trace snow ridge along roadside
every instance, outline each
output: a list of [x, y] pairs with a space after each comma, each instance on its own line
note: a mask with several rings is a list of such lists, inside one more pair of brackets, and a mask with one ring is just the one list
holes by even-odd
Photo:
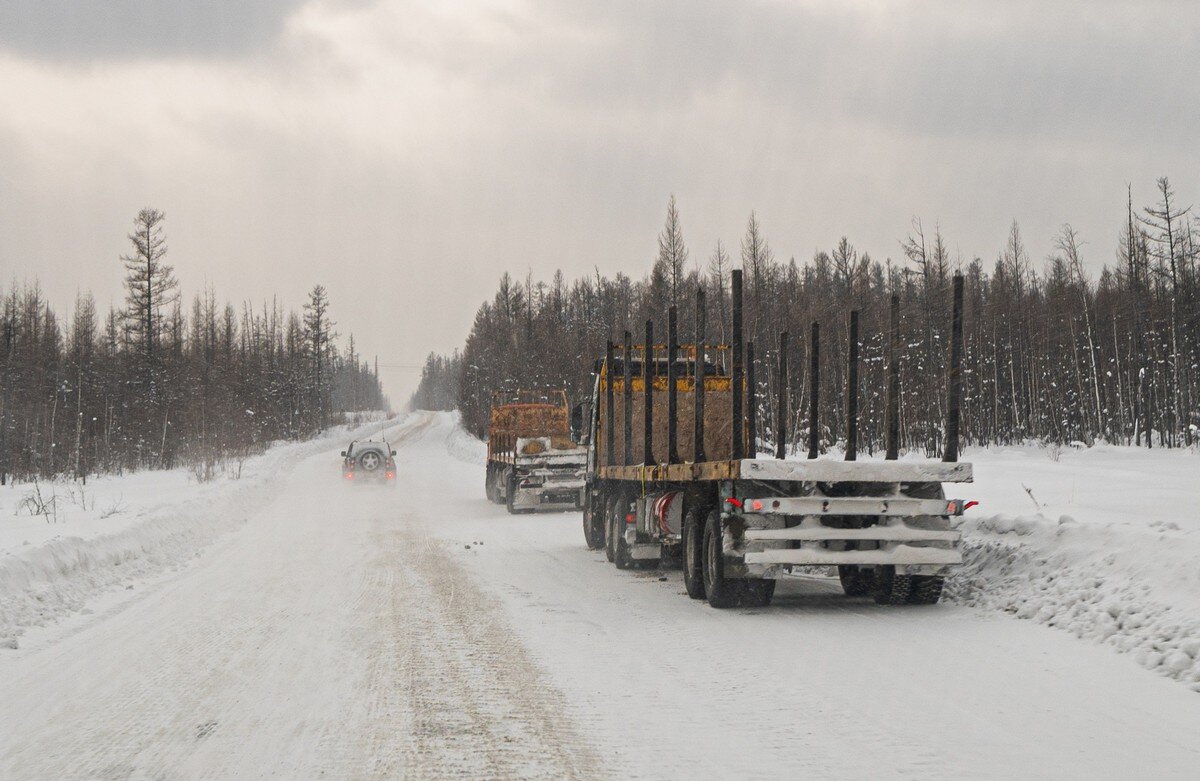
[[964, 564], [947, 583], [947, 596], [960, 604], [997, 610], [1063, 630], [1130, 654], [1141, 666], [1180, 681], [1200, 693], [1200, 557], [1200, 534], [1169, 523], [1146, 527], [1079, 523], [1065, 514], [1056, 521], [1038, 514], [1018, 517], [998, 515], [969, 519], [962, 522]]
[[[86, 608], [88, 602], [97, 596], [184, 564], [221, 536], [237, 528], [275, 495], [292, 466], [303, 458], [338, 446], [351, 438], [365, 436], [406, 423], [406, 417], [386, 422], [374, 422], [352, 429], [340, 426], [310, 441], [276, 445], [245, 462], [239, 480], [221, 478], [211, 483], [177, 485], [169, 499], [129, 509], [136, 519], [118, 518], [111, 521], [116, 531], [95, 533], [91, 536], [71, 536], [72, 520], [51, 527], [63, 533], [39, 543], [13, 544], [0, 549], [0, 649], [15, 649], [27, 628], [45, 626]], [[145, 472], [101, 480], [128, 485], [130, 499], [149, 486], [141, 485], [165, 473]], [[95, 532], [98, 524], [89, 522], [90, 531]], [[11, 518], [0, 517], [0, 526]]]

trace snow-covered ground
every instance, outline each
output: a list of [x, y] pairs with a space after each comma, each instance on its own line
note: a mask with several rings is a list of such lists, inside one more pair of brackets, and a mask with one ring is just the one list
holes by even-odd
[[[821, 578], [787, 581], [770, 609], [717, 611], [685, 598], [678, 571], [620, 572], [583, 545], [578, 513], [512, 516], [483, 499], [482, 446], [460, 430], [450, 415], [419, 415], [389, 428], [399, 450], [400, 484], [393, 488], [341, 484], [334, 439], [279, 459], [251, 501], [235, 498], [245, 487], [183, 485], [123, 533], [161, 522], [176, 506], [181, 527], [231, 511], [235, 518], [163, 568], [90, 586], [22, 634], [18, 648], [0, 651], [0, 778], [183, 777], [542, 777], [729, 778], [755, 775], [835, 777], [1193, 777], [1200, 760], [1200, 699], [1192, 690], [1197, 588], [1196, 455], [1115, 449], [1062, 453], [1057, 462], [1038, 450], [971, 451], [979, 482], [963, 490], [984, 504], [966, 524], [969, 565], [953, 585], [954, 604], [893, 609], [846, 597]], [[1163, 653], [1157, 671], [1185, 655], [1191, 665], [1169, 681], [1112, 650]], [[1119, 628], [1098, 644], [1008, 616], [1011, 611], [1091, 637], [1108, 615]], [[31, 541], [4, 554], [22, 560], [46, 545]], [[99, 558], [82, 572], [125, 567]], [[20, 582], [1, 580], [0, 595], [8, 599]]]
[[[280, 490], [289, 464], [315, 453], [324, 453], [351, 437], [368, 435], [387, 423], [381, 414], [369, 415], [355, 428], [339, 427], [320, 438], [300, 443], [278, 444], [262, 454], [220, 464], [210, 481], [198, 483], [194, 475], [184, 468], [90, 478], [86, 484], [66, 482], [21, 483], [0, 487], [0, 648], [16, 648], [25, 629], [45, 625], [88, 607], [89, 600], [112, 589], [130, 587], [134, 581], [186, 563], [220, 536], [243, 523]], [[36, 515], [34, 498], [54, 511]]]

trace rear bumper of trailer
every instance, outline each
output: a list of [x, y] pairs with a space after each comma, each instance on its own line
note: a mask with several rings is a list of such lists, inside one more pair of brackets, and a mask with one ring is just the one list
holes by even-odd
[[536, 510], [577, 509], [581, 504], [584, 484], [580, 480], [578, 483], [564, 484], [549, 484], [533, 487], [519, 487], [515, 490], [512, 503], [514, 510]]
[[741, 499], [740, 504], [753, 512], [731, 513], [726, 552], [728, 561], [746, 577], [776, 577], [798, 567], [854, 566], [863, 567], [893, 567], [901, 574], [943, 575], [962, 562], [960, 531], [950, 527], [950, 517], [960, 515], [970, 503], [960, 499], [923, 499], [892, 495], [880, 497], [770, 497]]

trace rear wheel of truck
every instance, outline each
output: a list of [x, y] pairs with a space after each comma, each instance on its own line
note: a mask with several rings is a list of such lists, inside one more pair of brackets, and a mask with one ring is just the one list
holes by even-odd
[[589, 494], [584, 501], [582, 516], [583, 530], [587, 547], [591, 550], [596, 550], [605, 546], [605, 537], [604, 528], [605, 510], [607, 505], [605, 495], [603, 491]]
[[619, 495], [611, 505], [610, 519], [608, 527], [609, 548], [612, 552], [611, 560], [618, 569], [627, 569], [631, 567], [633, 562], [630, 554], [629, 545], [625, 538], [626, 516], [629, 504], [627, 496]]
[[703, 543], [703, 586], [710, 606], [720, 609], [735, 607], [741, 604], [744, 596], [744, 581], [725, 577], [722, 538], [721, 517], [718, 511], [714, 510], [709, 513], [704, 526]]
[[519, 512], [514, 505], [517, 483], [515, 475], [509, 475], [506, 481], [506, 495], [505, 500], [507, 511], [511, 514], [516, 514]]
[[703, 545], [706, 511], [703, 505], [690, 506], [685, 516], [682, 531], [682, 563], [685, 588], [689, 597], [693, 599], [704, 599], [706, 595], [704, 581], [704, 550]]
[[489, 502], [497, 503], [497, 495], [495, 483], [495, 470], [489, 462], [486, 469], [485, 486], [485, 495]]
[[837, 569], [839, 578], [845, 594], [852, 597], [865, 596], [871, 593], [874, 581], [874, 574], [873, 569], [854, 565], [839, 565]]
[[909, 604], [926, 605], [938, 604], [942, 593], [944, 584], [944, 578], [939, 576], [911, 576], [912, 584], [908, 600]]
[[912, 593], [914, 577], [896, 574], [894, 566], [888, 565], [878, 567], [874, 576], [872, 594], [876, 603], [883, 605], [901, 605], [909, 602]]

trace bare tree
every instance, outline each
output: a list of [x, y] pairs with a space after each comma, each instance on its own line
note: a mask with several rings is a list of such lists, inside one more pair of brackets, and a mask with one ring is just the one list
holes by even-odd
[[151, 399], [156, 398], [156, 348], [163, 331], [164, 309], [178, 300], [177, 284], [172, 267], [164, 262], [167, 248], [163, 234], [164, 213], [155, 209], [145, 208], [140, 211], [135, 219], [135, 231], [128, 236], [134, 247], [134, 253], [121, 258], [126, 270], [126, 303], [125, 316], [129, 326], [129, 333], [138, 346], [141, 355], [144, 389]]
[[1184, 389], [1180, 365], [1182, 359], [1179, 338], [1180, 325], [1181, 269], [1184, 259], [1184, 219], [1192, 207], [1179, 208], [1173, 203], [1174, 193], [1166, 176], [1156, 180], [1160, 200], [1154, 207], [1145, 207], [1140, 220], [1147, 228], [1153, 255], [1158, 261], [1157, 272], [1169, 281], [1170, 299], [1169, 327], [1171, 346], [1170, 350], [1172, 413], [1172, 437], [1181, 430], [1186, 442], [1191, 443], [1190, 429], [1186, 424], [1187, 394]]
[[322, 285], [318, 284], [311, 290], [308, 303], [304, 307], [304, 331], [312, 369], [312, 382], [311, 391], [314, 402], [318, 427], [323, 428], [328, 425], [329, 407], [329, 388], [326, 378], [326, 371], [331, 355], [331, 344], [335, 336], [332, 329], [335, 324], [330, 318], [327, 292]]
[[749, 332], [755, 340], [759, 338], [759, 324], [763, 309], [763, 290], [767, 283], [767, 277], [771, 269], [774, 256], [763, 234], [755, 213], [751, 212], [741, 246], [741, 258], [743, 268], [746, 274], [752, 307], [749, 320]]
[[666, 220], [662, 231], [658, 237], [658, 254], [656, 263], [667, 282], [670, 305], [678, 306], [680, 304], [682, 284], [686, 273], [686, 265], [689, 254], [684, 241], [675, 197], [672, 193], [669, 199]]
[[709, 322], [715, 319], [719, 332], [719, 338], [722, 343], [726, 338], [725, 324], [726, 320], [726, 286], [731, 268], [730, 258], [721, 240], [718, 239], [709, 261], [708, 269], [710, 281], [710, 286], [713, 292], [713, 302], [716, 306], [716, 318], [709, 317]]

